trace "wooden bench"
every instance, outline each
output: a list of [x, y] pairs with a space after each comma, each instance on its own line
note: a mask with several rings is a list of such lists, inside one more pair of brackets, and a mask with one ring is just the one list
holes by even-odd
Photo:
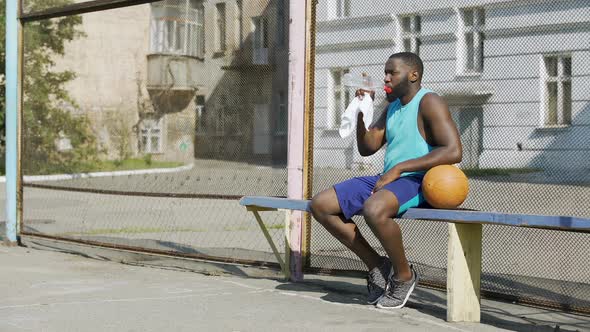
[[[402, 215], [403, 219], [429, 220], [445, 222], [449, 223], [448, 251], [447, 264], [447, 320], [457, 322], [480, 322], [480, 286], [482, 243], [482, 224], [489, 224], [584, 232], [590, 232], [590, 219], [577, 217], [512, 214], [496, 212], [482, 212], [478, 211], [411, 208]], [[259, 213], [263, 211], [292, 210], [310, 212], [310, 201], [293, 199], [256, 196], [247, 196], [240, 199], [240, 204], [253, 213], [272, 250], [276, 257], [286, 278], [289, 278], [289, 260], [288, 242], [284, 261], [279, 253]]]

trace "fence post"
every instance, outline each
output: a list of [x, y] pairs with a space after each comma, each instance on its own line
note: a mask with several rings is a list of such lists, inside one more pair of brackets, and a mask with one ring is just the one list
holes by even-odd
[[[289, 30], [289, 54], [288, 125], [288, 198], [303, 199], [304, 191], [304, 179], [303, 175], [304, 151], [305, 86], [306, 70], [306, 18], [307, 8], [312, 0], [300, 1], [291, 0], [289, 10], [290, 25]], [[299, 211], [292, 211], [289, 230], [289, 243], [291, 254], [290, 264], [291, 280], [296, 281], [303, 279], [303, 262], [302, 257], [304, 224], [303, 213]]]
[[17, 197], [19, 180], [18, 165], [18, 157], [19, 153], [18, 146], [19, 114], [19, 87], [18, 83], [20, 67], [19, 66], [19, 43], [20, 39], [19, 30], [20, 23], [18, 19], [18, 0], [6, 0], [6, 27], [5, 48], [6, 54], [5, 73], [6, 77], [5, 94], [5, 136], [6, 140], [5, 163], [6, 187], [6, 242], [10, 245], [16, 245], [17, 243], [19, 230]]

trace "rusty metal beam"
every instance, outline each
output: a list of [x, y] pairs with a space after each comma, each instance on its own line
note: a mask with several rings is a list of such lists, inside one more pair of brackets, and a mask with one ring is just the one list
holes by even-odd
[[44, 189], [64, 191], [79, 192], [98, 194], [128, 196], [151, 197], [180, 198], [209, 199], [238, 200], [242, 198], [242, 195], [230, 195], [214, 194], [180, 193], [150, 192], [120, 191], [122, 190], [110, 190], [87, 188], [82, 188], [58, 186], [41, 184], [27, 183], [23, 183], [23, 187]]
[[88, 1], [59, 7], [51, 8], [44, 10], [26, 13], [22, 13], [19, 18], [23, 22], [29, 22], [43, 20], [60, 17], [68, 16], [113, 9], [126, 7], [150, 3], [159, 1], [157, 0], [96, 0], [92, 1]]

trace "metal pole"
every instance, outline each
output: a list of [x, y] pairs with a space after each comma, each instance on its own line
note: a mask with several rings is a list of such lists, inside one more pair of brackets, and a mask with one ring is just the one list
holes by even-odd
[[[303, 197], [306, 199], [311, 199], [313, 194], [313, 157], [314, 135], [314, 115], [315, 107], [314, 103], [315, 87], [315, 47], [316, 25], [316, 1], [310, 1], [307, 6], [306, 29], [306, 64], [305, 109], [304, 132], [304, 142], [303, 177], [304, 181], [303, 186]], [[302, 232], [302, 249], [303, 269], [310, 267], [310, 261], [311, 255], [310, 251], [311, 243], [311, 224], [312, 222], [311, 213], [304, 213], [304, 220]]]
[[[289, 32], [289, 54], [288, 125], [288, 198], [303, 199], [303, 159], [304, 149], [305, 79], [306, 39], [306, 9], [309, 1], [299, 1], [291, 0], [289, 10], [290, 23]], [[302, 244], [302, 234], [304, 223], [302, 211], [290, 211], [290, 226], [287, 234], [291, 253], [290, 262], [291, 280], [296, 281], [303, 279]]]
[[18, 0], [6, 0], [6, 77], [5, 94], [6, 98], [5, 121], [6, 147], [6, 163], [5, 167], [6, 171], [6, 232], [7, 242], [12, 245], [17, 245], [18, 224], [17, 221], [17, 193], [18, 137], [18, 87], [17, 83], [18, 75], [18, 23], [17, 12], [18, 8], [17, 4]]

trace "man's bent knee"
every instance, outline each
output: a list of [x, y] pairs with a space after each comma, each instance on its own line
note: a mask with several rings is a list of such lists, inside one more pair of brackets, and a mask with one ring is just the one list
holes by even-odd
[[342, 213], [338, 200], [338, 198], [334, 188], [329, 188], [319, 193], [313, 197], [311, 201], [310, 208], [312, 214], [318, 221], [322, 222], [321, 217], [329, 215], [338, 215]]
[[332, 199], [332, 195], [328, 189], [321, 192], [317, 194], [312, 198], [310, 206], [311, 211], [314, 216], [322, 215], [329, 213], [330, 200]]
[[367, 223], [370, 225], [378, 225], [382, 223], [388, 222], [388, 220], [396, 215], [398, 210], [397, 202], [385, 202], [382, 197], [380, 198], [375, 195], [366, 200], [363, 206], [363, 214]]
[[313, 216], [316, 216], [322, 213], [322, 202], [321, 193], [316, 195], [311, 199], [310, 208], [310, 210]]

